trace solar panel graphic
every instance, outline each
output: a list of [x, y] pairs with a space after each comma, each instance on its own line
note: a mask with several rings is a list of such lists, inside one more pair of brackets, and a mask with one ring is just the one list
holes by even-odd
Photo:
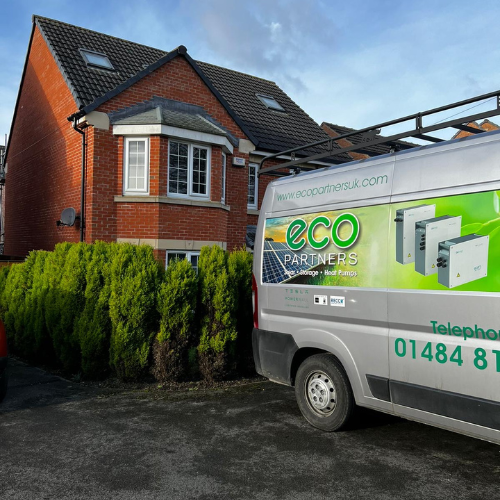
[[[317, 266], [311, 264], [312, 259], [309, 255], [314, 253], [301, 248], [300, 254], [308, 254], [307, 262], [301, 262], [300, 258], [293, 264], [293, 259], [297, 254], [290, 250], [285, 243], [270, 241], [264, 241], [263, 264], [263, 283], [282, 283], [287, 281], [300, 274], [300, 271], [305, 271]], [[285, 264], [285, 255], [290, 257]]]

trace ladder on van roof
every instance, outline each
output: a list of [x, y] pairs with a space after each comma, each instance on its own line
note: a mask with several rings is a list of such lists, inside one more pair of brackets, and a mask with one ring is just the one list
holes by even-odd
[[[283, 176], [291, 175], [302, 170], [311, 170], [319, 168], [324, 168], [330, 164], [346, 163], [354, 160], [345, 160], [345, 154], [351, 152], [359, 152], [366, 153], [367, 148], [383, 144], [390, 145], [393, 151], [420, 146], [399, 141], [404, 138], [411, 137], [434, 143], [444, 142], [445, 140], [428, 134], [427, 133], [450, 128], [474, 134], [486, 133], [483, 129], [471, 127], [469, 123], [500, 114], [500, 90], [422, 112], [417, 113], [333, 137], [267, 156], [261, 161], [258, 172], [258, 176], [264, 175]], [[480, 103], [466, 109], [428, 126], [423, 126], [423, 118], [434, 116], [445, 111], [462, 107], [474, 103]], [[408, 122], [414, 122], [408, 130], [383, 137], [379, 135], [383, 128]], [[493, 100], [496, 102], [494, 109], [458, 118], [453, 118], [464, 112]], [[349, 138], [356, 135], [362, 135], [362, 141], [347, 147], [340, 147], [336, 141]], [[284, 156], [290, 156], [289, 161], [264, 168], [264, 163]], [[327, 163], [315, 164], [310, 163], [325, 158]], [[285, 173], [283, 169], [291, 169]], [[308, 163], [305, 167], [304, 163]]]

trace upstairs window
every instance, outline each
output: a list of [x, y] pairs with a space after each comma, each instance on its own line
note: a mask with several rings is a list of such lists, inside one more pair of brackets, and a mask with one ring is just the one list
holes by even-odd
[[168, 189], [168, 194], [173, 196], [184, 197], [209, 198], [210, 162], [210, 148], [202, 146], [174, 141], [169, 141]]
[[149, 191], [149, 142], [148, 138], [125, 138], [124, 165], [124, 194], [136, 194], [147, 195]]
[[256, 164], [250, 163], [248, 169], [249, 174], [248, 175], [248, 198], [247, 205], [249, 209], [257, 209], [258, 199], [258, 184], [257, 171], [258, 165]]
[[267, 108], [272, 109], [278, 111], [284, 112], [285, 110], [273, 97], [260, 94], [255, 94], [258, 98]]
[[79, 49], [85, 62], [90, 66], [107, 69], [110, 70], [114, 70], [114, 68], [107, 56], [104, 54], [84, 49]]

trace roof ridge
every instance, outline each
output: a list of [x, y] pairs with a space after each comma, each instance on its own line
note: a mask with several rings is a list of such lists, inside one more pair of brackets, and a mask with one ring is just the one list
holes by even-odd
[[168, 54], [171, 51], [166, 51], [152, 46], [139, 43], [119, 37], [87, 28], [55, 19], [50, 18], [42, 16], [35, 14], [32, 15], [33, 21], [37, 20], [54, 22], [60, 24], [68, 26], [101, 36], [105, 36], [123, 42], [134, 45], [163, 52], [164, 55]]

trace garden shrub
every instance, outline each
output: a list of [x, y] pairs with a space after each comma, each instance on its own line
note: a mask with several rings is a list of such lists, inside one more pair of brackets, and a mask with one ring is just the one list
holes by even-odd
[[67, 253], [60, 281], [55, 291], [55, 314], [57, 320], [49, 332], [57, 356], [65, 370], [74, 373], [81, 370], [81, 357], [80, 344], [76, 332], [77, 322], [84, 308], [85, 302], [86, 276], [87, 265], [91, 261], [93, 246], [85, 243], [79, 243], [71, 246]]
[[136, 380], [148, 373], [150, 366], [156, 378], [162, 382], [183, 380], [201, 375], [207, 381], [221, 380], [233, 375], [236, 369], [242, 374], [252, 365], [251, 346], [252, 313], [251, 306], [251, 285], [252, 255], [241, 249], [229, 255], [218, 246], [202, 248], [197, 276], [188, 260], [173, 261], [165, 273], [163, 264], [156, 261], [151, 247], [98, 242], [93, 245], [64, 243], [58, 244], [53, 252], [32, 251], [24, 263], [0, 269], [0, 312], [5, 324], [11, 349], [27, 359], [46, 364], [57, 363], [70, 373], [81, 371], [86, 378], [101, 378], [107, 376], [111, 367], [122, 380]]
[[4, 299], [4, 294], [7, 284], [8, 277], [12, 266], [4, 266], [0, 268], [0, 316], [4, 321], [4, 317], [9, 305], [10, 301], [8, 301], [6, 295]]
[[81, 353], [81, 365], [82, 373], [86, 378], [100, 379], [105, 377], [109, 372], [109, 351], [111, 332], [111, 321], [109, 313], [109, 303], [111, 292], [111, 262], [118, 249], [117, 244], [98, 241], [93, 245], [92, 258], [87, 266], [86, 278], [85, 305], [76, 325], [75, 336], [79, 342]]
[[67, 254], [74, 244], [64, 242], [56, 245], [54, 251], [50, 252], [45, 262], [44, 275], [44, 280], [47, 291], [43, 302], [46, 326], [47, 332], [51, 332], [56, 328], [60, 316], [60, 312], [58, 308], [59, 286], [63, 273]]
[[[1, 297], [5, 288], [8, 276], [10, 269], [10, 267], [11, 266], [8, 265], [0, 267], [0, 297]], [[1, 298], [0, 300], [0, 313], [2, 313], [3, 312], [1, 308]]]
[[171, 261], [166, 271], [164, 281], [161, 285], [158, 295], [158, 310], [160, 317], [160, 329], [154, 343], [154, 357], [153, 374], [161, 382], [182, 380], [186, 376], [189, 365], [189, 351], [193, 338], [194, 317], [197, 298], [197, 276], [192, 266], [186, 259]]
[[234, 303], [227, 268], [227, 253], [218, 246], [202, 247], [199, 260], [199, 305], [201, 317], [201, 335], [198, 347], [199, 363], [200, 372], [204, 379], [208, 381], [220, 380], [228, 377], [234, 369], [235, 342], [237, 335], [234, 314]]
[[153, 337], [158, 330], [158, 314], [156, 308], [156, 294], [164, 273], [163, 266], [155, 260], [152, 248], [146, 245], [138, 246], [122, 244], [114, 256], [111, 268], [110, 316], [112, 324], [112, 331], [110, 345], [110, 362], [119, 377], [124, 380], [136, 380], [145, 374], [150, 360], [150, 349]]
[[37, 359], [41, 360], [45, 363], [49, 363], [54, 361], [54, 357], [52, 345], [45, 323], [45, 308], [44, 303], [47, 290], [47, 275], [45, 271], [45, 265], [50, 253], [45, 251], [33, 252], [35, 260], [31, 270], [32, 274], [32, 280], [31, 287], [27, 292], [25, 298], [25, 310], [26, 320], [24, 328], [27, 341], [23, 350], [24, 356], [33, 361]]
[[244, 249], [232, 251], [228, 256], [228, 273], [233, 293], [233, 301], [235, 305], [234, 312], [236, 320], [237, 337], [236, 346], [238, 369], [239, 374], [247, 375], [254, 372], [254, 367], [252, 345], [253, 313], [252, 304], [252, 271], [253, 255]]
[[36, 260], [37, 252], [31, 252], [24, 263], [13, 265], [8, 274], [2, 298], [2, 308], [5, 312], [3, 317], [11, 348], [16, 352], [23, 352], [30, 349], [30, 339], [26, 332], [26, 328], [28, 320], [26, 313], [26, 295], [31, 288], [33, 276], [32, 269]]

